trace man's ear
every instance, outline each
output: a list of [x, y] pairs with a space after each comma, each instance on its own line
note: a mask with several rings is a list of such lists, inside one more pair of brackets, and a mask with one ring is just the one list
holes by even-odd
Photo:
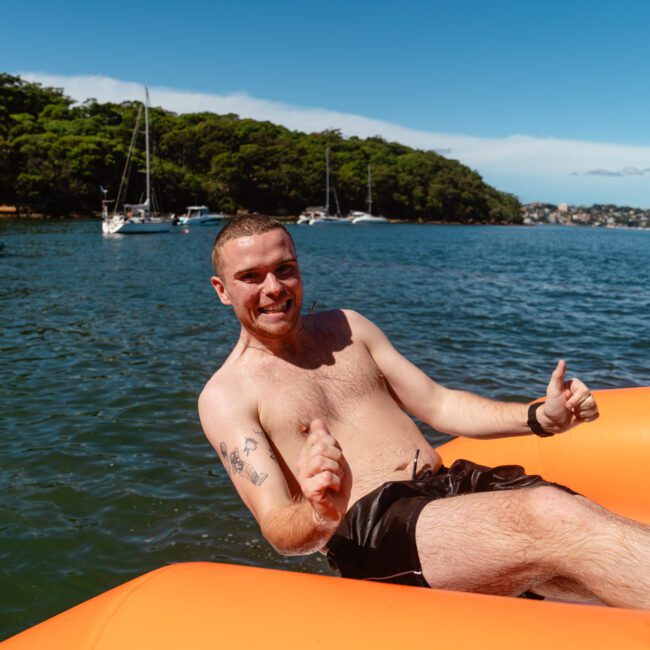
[[211, 276], [211, 283], [219, 298], [221, 302], [225, 305], [232, 305], [227, 290], [224, 284], [220, 278], [216, 276]]

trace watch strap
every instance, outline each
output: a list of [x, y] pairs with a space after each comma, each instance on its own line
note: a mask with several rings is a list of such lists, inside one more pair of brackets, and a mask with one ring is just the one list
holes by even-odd
[[534, 433], [538, 436], [543, 437], [549, 437], [554, 435], [554, 433], [545, 431], [537, 419], [536, 412], [539, 407], [543, 405], [543, 402], [536, 402], [531, 404], [528, 409], [528, 415], [527, 424], [530, 429]]

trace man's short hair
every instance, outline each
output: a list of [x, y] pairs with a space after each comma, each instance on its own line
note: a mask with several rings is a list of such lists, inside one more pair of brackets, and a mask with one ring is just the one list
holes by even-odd
[[214, 243], [211, 256], [212, 263], [217, 276], [221, 277], [222, 270], [220, 250], [228, 241], [242, 237], [261, 234], [278, 229], [283, 230], [289, 238], [295, 251], [295, 245], [292, 237], [284, 225], [274, 218], [259, 214], [245, 214], [230, 219], [217, 236]]

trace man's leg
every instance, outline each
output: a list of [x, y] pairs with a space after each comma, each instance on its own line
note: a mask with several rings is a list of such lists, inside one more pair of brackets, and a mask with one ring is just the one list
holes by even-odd
[[599, 599], [580, 584], [571, 579], [562, 577], [556, 577], [540, 585], [536, 585], [531, 591], [538, 595], [555, 600], [569, 601], [575, 603], [604, 605], [605, 603]]
[[432, 587], [506, 595], [516, 595], [539, 586], [544, 594], [544, 583], [557, 595], [563, 584], [575, 586], [586, 595], [591, 594], [609, 605], [650, 609], [650, 528], [615, 515], [585, 499], [552, 487], [543, 486], [515, 490], [470, 494], [433, 501], [424, 508], [417, 523], [416, 540], [424, 577]]

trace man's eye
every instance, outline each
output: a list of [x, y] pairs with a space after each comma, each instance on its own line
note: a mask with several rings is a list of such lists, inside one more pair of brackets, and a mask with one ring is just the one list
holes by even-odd
[[292, 275], [293, 271], [293, 267], [290, 265], [283, 265], [276, 270], [276, 275], [279, 277], [284, 278], [289, 277]]
[[255, 282], [257, 279], [257, 275], [253, 273], [249, 273], [243, 275], [239, 277], [239, 281], [240, 280], [244, 282]]

